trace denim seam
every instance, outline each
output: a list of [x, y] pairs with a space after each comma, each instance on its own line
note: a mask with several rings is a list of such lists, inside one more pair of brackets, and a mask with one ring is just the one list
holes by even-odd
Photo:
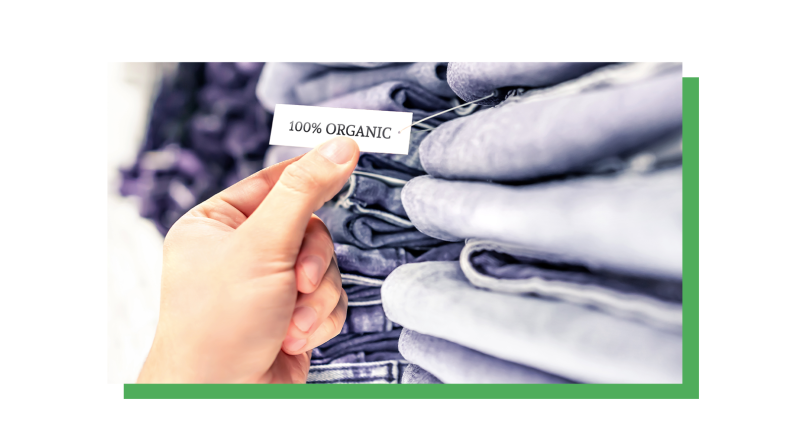
[[526, 102], [535, 102], [580, 94], [605, 88], [611, 88], [638, 82], [652, 78], [682, 67], [682, 63], [624, 63], [605, 66], [571, 80], [550, 87], [537, 89], [530, 89], [520, 92], [516, 89], [511, 91], [512, 96], [497, 105], [496, 108], [511, 104]]
[[591, 306], [600, 311], [624, 318], [634, 319], [673, 332], [681, 332], [682, 320], [682, 305], [663, 302], [645, 295], [630, 293], [624, 293], [595, 286], [590, 286], [536, 277], [528, 279], [497, 279], [481, 273], [475, 269], [470, 261], [470, 255], [478, 251], [489, 250], [511, 254], [521, 254], [530, 255], [537, 252], [531, 250], [483, 240], [474, 240], [467, 244], [460, 255], [460, 266], [467, 279], [477, 287], [515, 294], [526, 294], [531, 293], [566, 301], [580, 305]]

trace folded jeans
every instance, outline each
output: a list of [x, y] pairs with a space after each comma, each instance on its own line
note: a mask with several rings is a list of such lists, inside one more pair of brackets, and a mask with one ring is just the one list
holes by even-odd
[[478, 289], [467, 281], [457, 262], [427, 262], [401, 266], [388, 276], [381, 291], [386, 317], [408, 329], [446, 340], [497, 358], [531, 367], [578, 382], [601, 383], [680, 383], [682, 379], [682, 336], [565, 302]]

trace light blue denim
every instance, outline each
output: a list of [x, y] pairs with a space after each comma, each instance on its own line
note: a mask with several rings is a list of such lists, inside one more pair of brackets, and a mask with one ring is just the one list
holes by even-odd
[[372, 69], [335, 69], [317, 74], [295, 86], [294, 91], [298, 104], [308, 105], [315, 104], [356, 91], [366, 89], [385, 82], [394, 81], [405, 81], [414, 83], [438, 96], [452, 98], [454, 94], [445, 78], [447, 63], [437, 62], [421, 62], [417, 63], [398, 64]]
[[387, 317], [405, 328], [452, 342], [497, 358], [534, 368], [578, 382], [599, 383], [682, 383], [682, 336], [566, 302], [478, 289], [467, 281], [457, 262], [427, 262], [401, 266], [388, 276], [381, 289], [383, 305]]
[[530, 90], [495, 107], [444, 123], [431, 132], [422, 142], [420, 148], [421, 163], [426, 172], [436, 178], [506, 182], [527, 182], [551, 176], [583, 171], [591, 164], [603, 159], [635, 151], [680, 129], [682, 124], [682, 70], [673, 66], [637, 65], [607, 66], [578, 79], [549, 89], [536, 91]]
[[429, 236], [449, 241], [456, 241], [472, 238], [499, 242], [558, 256], [571, 263], [577, 263], [595, 270], [605, 269], [632, 275], [681, 280], [682, 269], [682, 168], [673, 168], [642, 175], [595, 176], [521, 186], [511, 186], [479, 182], [450, 181], [423, 176], [411, 180], [402, 190], [402, 203], [410, 219], [417, 229]]
[[416, 364], [408, 364], [405, 369], [402, 377], [401, 384], [444, 384], [440, 380]]
[[443, 383], [452, 384], [506, 384], [510, 383], [525, 384], [541, 384], [570, 383], [569, 380], [529, 367], [500, 359], [439, 338], [422, 334], [412, 330], [403, 329], [399, 342], [399, 350], [406, 360], [419, 366], [429, 372]]
[[448, 65], [447, 80], [452, 90], [461, 98], [466, 101], [473, 101], [487, 96], [496, 92], [496, 97], [478, 103], [482, 104], [495, 104], [503, 100], [506, 93], [509, 89], [516, 87], [545, 87], [572, 79], [607, 64], [608, 63], [558, 63], [536, 62], [453, 62]]

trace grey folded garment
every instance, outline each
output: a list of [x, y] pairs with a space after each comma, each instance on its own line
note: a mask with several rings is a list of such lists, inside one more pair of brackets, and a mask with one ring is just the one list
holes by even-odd
[[607, 271], [593, 271], [583, 266], [568, 262], [561, 257], [502, 243], [479, 240], [469, 240], [460, 255], [460, 266], [467, 279], [475, 286], [501, 292], [534, 295], [557, 299], [580, 305], [588, 306], [620, 317], [634, 320], [673, 332], [682, 332], [682, 280], [661, 280], [618, 274]]
[[428, 262], [420, 264], [407, 264], [396, 269], [385, 281], [381, 291], [384, 310], [388, 318], [403, 327], [452, 342], [504, 360], [533, 367], [574, 381], [596, 383], [680, 383], [682, 379], [682, 336], [569, 303], [477, 289], [467, 281], [457, 262]]
[[443, 384], [443, 382], [422, 368], [414, 364], [408, 364], [404, 370], [402, 378], [401, 384]]
[[495, 93], [497, 96], [478, 103], [483, 104], [496, 104], [502, 101], [507, 91], [514, 87], [543, 87], [557, 84], [574, 78], [608, 64], [609, 63], [557, 63], [513, 62], [503, 63], [453, 62], [448, 65], [447, 78], [449, 86], [458, 96], [466, 101], [472, 101]]
[[[405, 81], [389, 81], [366, 89], [360, 90], [319, 103], [318, 106], [328, 107], [404, 112], [412, 112], [414, 121], [429, 117], [439, 111], [449, 108], [450, 102], [437, 96], [419, 85]], [[451, 114], [443, 114], [426, 121], [426, 125], [435, 126], [457, 116]]]
[[340, 68], [377, 68], [386, 66], [394, 64], [393, 62], [317, 62], [317, 64], [329, 67]]
[[483, 384], [512, 383], [535, 384], [571, 383], [571, 381], [533, 368], [496, 358], [442, 339], [422, 334], [412, 330], [403, 329], [399, 340], [398, 349], [405, 359], [428, 371], [444, 383], [471, 384]]
[[530, 90], [522, 95], [505, 101], [502, 105], [444, 123], [431, 132], [420, 144], [420, 158], [425, 171], [436, 178], [488, 180], [503, 182], [528, 182], [545, 177], [583, 170], [589, 165], [601, 159], [639, 150], [646, 145], [680, 129], [682, 124], [682, 67], [664, 64], [634, 65], [604, 67], [578, 79], [544, 90]]
[[632, 175], [588, 177], [523, 186], [510, 186], [486, 183], [441, 180], [425, 176], [414, 178], [402, 189], [402, 202], [409, 218], [418, 230], [429, 236], [448, 241], [457, 241], [469, 238], [490, 240], [558, 255], [594, 270], [604, 269], [631, 275], [672, 279], [682, 279], [682, 173], [679, 167], [643, 175]]
[[420, 62], [422, 63], [399, 64], [371, 69], [336, 69], [317, 74], [295, 86], [294, 91], [299, 104], [309, 105], [318, 103], [359, 90], [366, 89], [385, 82], [394, 81], [407, 81], [419, 85], [437, 96], [453, 98], [454, 94], [445, 78], [447, 63], [441, 62]]
[[302, 82], [314, 75], [331, 69], [322, 65], [311, 63], [266, 63], [256, 86], [256, 96], [264, 108], [270, 112], [274, 112], [275, 104], [288, 104], [301, 105], [295, 95], [294, 88]]
[[386, 221], [376, 216], [356, 214], [346, 209], [328, 203], [314, 213], [322, 220], [329, 230], [334, 242], [356, 246], [363, 249], [386, 247], [427, 248], [444, 244], [443, 240], [438, 240], [422, 233], [415, 229], [409, 221], [395, 216]]

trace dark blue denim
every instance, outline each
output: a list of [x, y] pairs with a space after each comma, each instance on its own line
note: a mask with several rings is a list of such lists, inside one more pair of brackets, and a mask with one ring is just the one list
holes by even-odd
[[307, 379], [307, 384], [398, 384], [402, 382], [407, 365], [406, 361], [395, 359], [383, 359], [360, 363], [351, 363], [316, 365], [311, 366]]
[[375, 303], [381, 302], [380, 290], [381, 286], [351, 285], [344, 285], [343, 288], [347, 294], [349, 302], [358, 302], [362, 304], [374, 302]]
[[346, 320], [340, 334], [355, 333], [374, 333], [392, 330], [393, 326], [392, 322], [386, 318], [381, 303], [365, 303], [353, 302], [348, 306]]
[[464, 245], [463, 243], [448, 243], [422, 252], [418, 251], [412, 252], [400, 247], [396, 248], [381, 248], [365, 250], [352, 245], [334, 244], [339, 267], [342, 271], [370, 277], [384, 278], [400, 265], [408, 263], [415, 263], [428, 261], [449, 260], [457, 260]]
[[316, 215], [320, 217], [328, 228], [335, 243], [349, 244], [365, 249], [388, 247], [426, 248], [440, 245], [445, 242], [423, 234], [410, 225], [410, 227], [399, 226], [382, 220], [376, 217], [356, 214], [348, 210], [336, 206], [332, 204], [328, 204], [316, 211]]
[[357, 174], [350, 176], [348, 193], [344, 194], [343, 199], [349, 200], [349, 204], [367, 208], [380, 210], [403, 217], [407, 217], [401, 201], [401, 194], [402, 186], [407, 183], [401, 182], [390, 185], [378, 178]]
[[398, 339], [401, 332], [401, 328], [391, 330], [373, 333], [352, 333], [340, 334], [322, 345], [313, 349], [311, 364], [326, 364], [339, 361], [344, 362], [358, 362], [380, 360], [383, 356], [387, 356], [391, 359], [402, 359], [398, 349]]

